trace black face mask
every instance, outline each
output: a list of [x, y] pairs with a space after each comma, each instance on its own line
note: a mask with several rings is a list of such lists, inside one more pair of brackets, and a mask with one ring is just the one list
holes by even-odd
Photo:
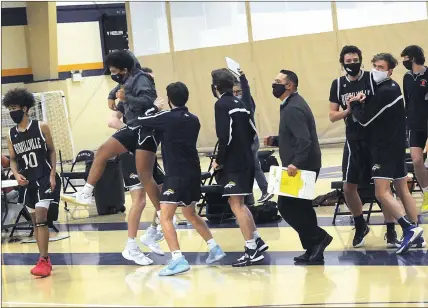
[[21, 122], [24, 116], [24, 111], [19, 109], [19, 110], [10, 111], [10, 116], [15, 123], [18, 124]]
[[118, 74], [120, 73], [113, 75], [111, 75], [111, 79], [116, 82], [123, 85], [125, 83], [126, 79], [125, 75], [123, 74]]
[[287, 89], [286, 89], [284, 84], [272, 84], [272, 93], [274, 97], [279, 98], [285, 93]]
[[361, 69], [361, 63], [351, 63], [349, 64], [345, 64], [343, 65], [346, 73], [351, 76], [354, 77], [358, 75]]
[[213, 84], [211, 84], [211, 88], [213, 96], [216, 98], [218, 98], [215, 85]]
[[173, 109], [172, 105], [170, 100], [168, 100], [168, 104], [171, 110]]
[[403, 61], [403, 66], [408, 70], [412, 70], [412, 61], [408, 60], [404, 60], [406, 61]]

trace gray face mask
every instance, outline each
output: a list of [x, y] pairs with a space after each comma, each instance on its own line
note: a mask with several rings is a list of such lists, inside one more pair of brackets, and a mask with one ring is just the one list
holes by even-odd
[[238, 95], [238, 96], [235, 97], [239, 99], [241, 100], [242, 99], [242, 95]]

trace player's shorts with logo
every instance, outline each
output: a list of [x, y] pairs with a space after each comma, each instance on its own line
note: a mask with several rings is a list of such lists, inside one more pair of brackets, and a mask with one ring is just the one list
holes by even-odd
[[30, 213], [34, 212], [36, 206], [41, 206], [47, 208], [49, 208], [50, 203], [54, 203], [58, 204], [60, 199], [61, 184], [61, 180], [58, 174], [56, 174], [56, 185], [54, 190], [52, 192], [50, 181], [50, 175], [41, 178], [36, 181], [31, 181], [28, 185], [19, 187], [19, 192], [18, 203], [25, 205], [28, 209]]
[[[135, 155], [128, 152], [120, 155], [120, 159], [122, 168], [122, 171], [125, 187], [131, 190], [144, 188], [143, 187], [138, 177], [135, 160]], [[159, 165], [156, 160], [154, 165], [153, 172], [153, 177], [156, 183], [159, 185], [163, 184], [164, 178], [164, 173], [162, 169]]]
[[216, 179], [218, 184], [224, 187], [223, 196], [228, 196], [241, 195], [243, 196], [251, 194], [253, 190], [255, 171], [254, 167], [250, 167], [250, 168], [243, 170], [236, 171], [222, 170], [219, 171]]
[[163, 186], [162, 191], [160, 198], [160, 203], [169, 203], [184, 206], [192, 205], [197, 203], [200, 199], [201, 195], [201, 184], [200, 173], [195, 175], [173, 176], [166, 176]]
[[373, 165], [372, 160], [369, 143], [364, 140], [347, 140], [344, 147], [342, 166], [343, 180], [345, 183], [358, 184], [367, 184], [371, 182], [371, 169]]
[[118, 130], [112, 137], [119, 141], [129, 152], [135, 153], [136, 150], [144, 150], [156, 153], [160, 140], [160, 135], [141, 127], [132, 128], [125, 126]]
[[[400, 179], [407, 178], [408, 172], [405, 159], [405, 150], [403, 150], [403, 153], [397, 155], [397, 151], [389, 150], [384, 151], [375, 150], [372, 154], [373, 161], [372, 172], [372, 179], [381, 179], [396, 180]], [[395, 154], [391, 154], [395, 152]]]
[[417, 130], [409, 129], [408, 134], [409, 146], [411, 147], [415, 147], [423, 149], [425, 149], [426, 144], [427, 142], [428, 134], [427, 130]]

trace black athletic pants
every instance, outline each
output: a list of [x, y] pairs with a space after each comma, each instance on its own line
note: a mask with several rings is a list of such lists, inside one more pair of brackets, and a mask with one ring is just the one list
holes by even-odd
[[[278, 210], [283, 218], [299, 235], [302, 246], [305, 250], [309, 249], [321, 243], [327, 234], [326, 231], [319, 227], [315, 210], [313, 208], [311, 200], [300, 199], [282, 196], [278, 196]], [[318, 176], [320, 170], [315, 170]]]

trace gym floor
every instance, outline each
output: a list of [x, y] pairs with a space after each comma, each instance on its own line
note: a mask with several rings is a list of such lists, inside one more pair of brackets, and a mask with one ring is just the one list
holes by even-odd
[[[386, 249], [385, 230], [381, 214], [373, 214], [371, 220], [371, 230], [364, 249], [354, 249], [351, 245], [354, 231], [349, 216], [339, 216], [335, 226], [331, 226], [334, 207], [317, 208], [318, 222], [335, 238], [325, 253], [326, 265], [305, 267], [293, 265], [293, 258], [302, 251], [297, 235], [284, 221], [259, 227], [260, 234], [270, 246], [263, 265], [241, 268], [232, 268], [229, 264], [242, 254], [244, 243], [240, 231], [234, 223], [212, 226], [213, 235], [228, 255], [220, 264], [213, 266], [204, 265], [207, 250], [206, 245], [191, 226], [179, 226], [178, 234], [182, 249], [192, 267], [189, 272], [173, 277], [158, 277], [157, 273], [169, 258], [169, 254], [163, 257], [150, 254], [156, 265], [140, 267], [124, 259], [121, 254], [127, 239], [126, 213], [97, 217], [95, 208], [76, 207], [72, 214], [66, 214], [61, 203], [58, 227], [61, 235], [70, 235], [67, 239], [51, 242], [49, 248], [54, 268], [52, 276], [42, 279], [35, 278], [29, 273], [38, 256], [37, 244], [6, 243], [2, 245], [2, 307], [41, 307], [129, 307], [159, 306], [170, 307], [243, 307], [248, 306], [293, 307], [301, 306], [308, 307], [322, 306], [345, 307], [423, 307], [428, 305], [428, 254], [426, 249], [412, 250], [407, 255], [397, 256], [394, 249]], [[343, 147], [323, 148], [323, 168], [317, 186], [317, 195], [329, 193], [331, 181], [341, 180], [341, 157]], [[143, 234], [153, 216], [154, 208], [149, 203], [141, 219], [139, 236]], [[428, 216], [421, 217], [423, 229], [428, 236]], [[204, 170], [208, 168], [209, 159], [203, 158], [201, 162]], [[130, 195], [126, 195], [127, 212], [130, 206]], [[421, 201], [421, 194], [415, 193], [418, 205]], [[161, 247], [168, 252], [167, 244], [163, 240]], [[260, 196], [259, 188], [255, 188], [256, 197]], [[144, 246], [140, 245], [143, 251], [149, 252]]]

